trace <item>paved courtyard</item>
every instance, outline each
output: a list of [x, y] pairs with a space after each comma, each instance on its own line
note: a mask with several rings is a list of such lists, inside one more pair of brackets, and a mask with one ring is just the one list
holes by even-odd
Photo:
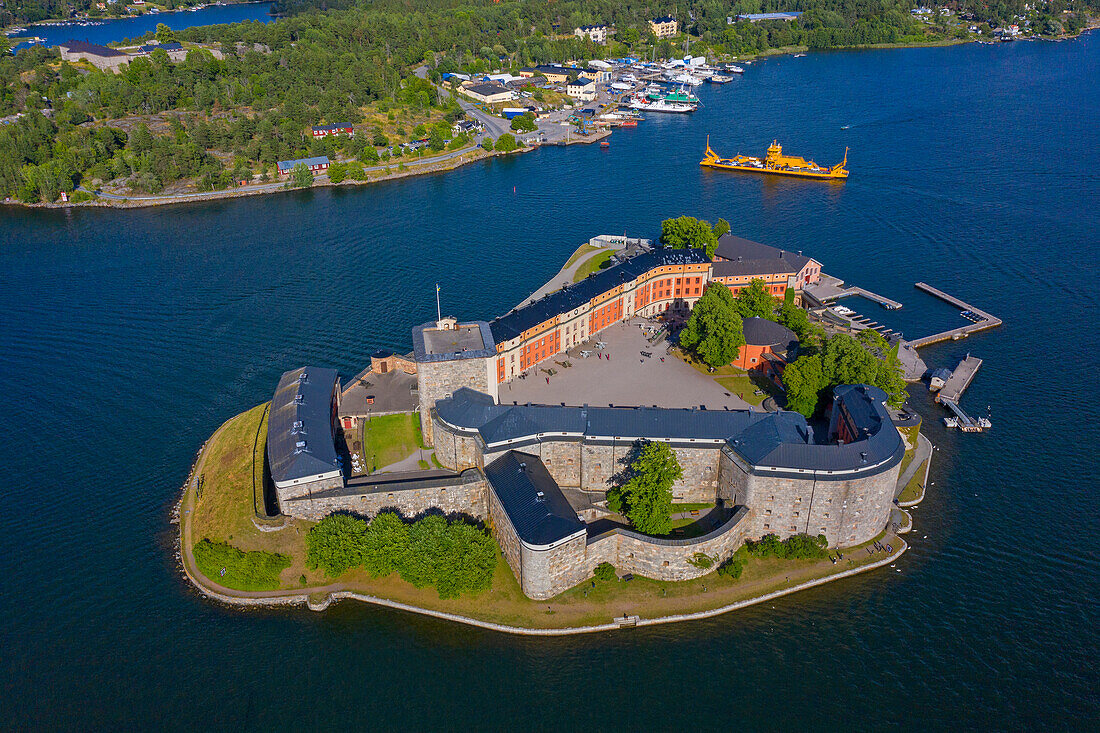
[[[750, 405], [706, 375], [666, 353], [667, 342], [663, 340], [650, 344], [640, 326], [653, 323], [645, 319], [633, 319], [605, 329], [587, 342], [548, 360], [527, 373], [526, 378], [516, 378], [500, 386], [499, 399], [500, 404], [520, 403], [608, 406], [705, 407], [709, 409], [752, 409]], [[603, 341], [607, 347], [598, 351], [596, 341]], [[591, 351], [589, 358], [581, 358], [581, 351]], [[548, 368], [557, 371], [553, 376], [547, 375]], [[652, 353], [650, 358], [642, 357], [641, 352]]]

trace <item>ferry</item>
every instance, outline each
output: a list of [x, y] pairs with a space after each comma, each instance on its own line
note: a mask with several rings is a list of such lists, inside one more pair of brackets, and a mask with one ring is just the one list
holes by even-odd
[[779, 175], [822, 179], [841, 180], [848, 178], [849, 172], [846, 167], [848, 148], [846, 148], [843, 162], [827, 168], [797, 156], [784, 155], [780, 144], [774, 139], [764, 159], [741, 155], [728, 159], [721, 158], [710, 146], [708, 135], [704, 161], [700, 161], [700, 165], [714, 168]]

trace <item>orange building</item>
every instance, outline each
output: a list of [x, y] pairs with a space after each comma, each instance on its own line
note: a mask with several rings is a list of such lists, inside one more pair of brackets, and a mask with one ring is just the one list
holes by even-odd
[[794, 357], [798, 344], [797, 336], [790, 330], [778, 323], [759, 317], [744, 318], [744, 333], [746, 344], [740, 347], [738, 356], [731, 364], [742, 369], [760, 371], [777, 382], [787, 362]]
[[497, 383], [502, 383], [578, 344], [610, 326], [636, 316], [649, 317], [672, 310], [686, 315], [701, 295], [709, 278], [710, 264], [702, 250], [656, 248], [610, 267], [496, 319], [489, 324], [497, 351], [496, 366]]
[[806, 285], [818, 282], [821, 274], [821, 264], [809, 257], [748, 240], [727, 233], [720, 238], [714, 254], [711, 279], [724, 284], [736, 295], [754, 280], [762, 280], [770, 293], [776, 297], [783, 297], [788, 289], [794, 289], [797, 293]]

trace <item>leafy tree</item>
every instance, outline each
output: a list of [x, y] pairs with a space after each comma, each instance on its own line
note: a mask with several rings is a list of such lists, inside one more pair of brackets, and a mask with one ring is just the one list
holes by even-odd
[[340, 162], [332, 162], [327, 171], [329, 179], [332, 183], [339, 184], [347, 177], [347, 164]]
[[496, 141], [493, 149], [504, 152], [511, 152], [519, 148], [519, 145], [514, 136], [509, 133], [503, 133]]
[[494, 149], [494, 145], [492, 139], [486, 136], [482, 139], [481, 146], [484, 150], [491, 151]]
[[719, 218], [713, 229], [716, 239], [730, 232], [731, 228], [729, 222], [722, 218]]
[[437, 128], [433, 128], [430, 133], [428, 147], [434, 151], [441, 151], [445, 145], [445, 138], [442, 132]]
[[730, 363], [737, 358], [741, 346], [745, 344], [742, 319], [735, 306], [735, 300], [729, 289], [721, 283], [715, 282], [708, 285], [705, 291], [693, 308], [687, 323], [679, 336], [680, 345], [708, 365], [716, 368]]
[[672, 449], [666, 443], [644, 442], [628, 469], [630, 477], [621, 488], [621, 498], [626, 507], [626, 516], [637, 530], [646, 534], [665, 535], [671, 531], [672, 485], [682, 477], [682, 469]]
[[534, 116], [528, 112], [513, 118], [510, 126], [512, 130], [520, 132], [531, 132], [538, 128]]
[[367, 532], [367, 521], [345, 514], [335, 514], [326, 517], [311, 529], [307, 537], [307, 566], [313, 569], [321, 568], [329, 577], [335, 577], [363, 563], [364, 540]]
[[878, 387], [887, 393], [889, 405], [896, 407], [903, 405], [907, 397], [901, 366], [895, 353], [889, 351], [877, 357], [858, 340], [846, 334], [836, 334], [825, 341], [819, 353], [801, 355], [784, 369], [783, 380], [787, 393], [788, 408], [810, 417], [828, 404], [833, 386], [844, 384], [866, 384]]
[[662, 222], [662, 229], [660, 241], [663, 245], [674, 248], [685, 248], [704, 249], [708, 257], [712, 256], [717, 245], [717, 239], [714, 230], [708, 222], [689, 216], [682, 216], [677, 218], [667, 219]]
[[156, 25], [155, 38], [159, 44], [164, 44], [178, 42], [174, 32], [165, 23], [159, 23]]
[[[812, 331], [811, 325], [806, 311], [790, 302], [785, 302], [780, 307], [777, 320], [782, 325], [794, 332], [801, 342], [805, 341]], [[791, 288], [786, 292], [794, 292]]]
[[753, 279], [748, 288], [743, 288], [738, 294], [736, 300], [736, 308], [743, 318], [747, 318], [756, 316], [770, 320], [775, 320], [776, 300], [768, 290], [763, 280]]
[[312, 186], [314, 179], [313, 175], [309, 168], [303, 163], [297, 163], [291, 171], [291, 181], [292, 187], [299, 188]]

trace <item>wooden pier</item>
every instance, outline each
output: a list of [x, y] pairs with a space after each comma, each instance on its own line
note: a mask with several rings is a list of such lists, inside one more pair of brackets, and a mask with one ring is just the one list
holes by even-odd
[[846, 289], [836, 296], [838, 299], [843, 297], [855, 295], [877, 303], [888, 310], [894, 310], [903, 308], [901, 303], [877, 294], [857, 286], [853, 286]]
[[963, 393], [971, 383], [982, 363], [981, 359], [968, 354], [952, 373], [936, 396], [936, 402], [957, 404]]
[[917, 339], [908, 342], [913, 348], [917, 348], [944, 341], [966, 338], [972, 333], [996, 327], [1003, 323], [1000, 319], [980, 309], [923, 282], [918, 282], [914, 285], [919, 289], [949, 303], [978, 318], [978, 320], [969, 325]]

